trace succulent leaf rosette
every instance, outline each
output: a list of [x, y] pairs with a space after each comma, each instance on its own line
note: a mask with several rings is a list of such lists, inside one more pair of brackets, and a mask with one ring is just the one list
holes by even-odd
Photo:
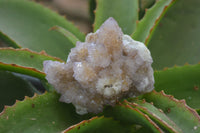
[[[91, 19], [84, 15], [74, 17], [82, 27], [82, 22], [89, 27], [86, 35], [80, 30], [64, 16], [53, 11], [44, 5], [44, 3], [55, 4], [58, 0], [40, 2], [31, 0], [0, 0], [0, 104], [0, 133], [56, 133], [60, 132], [67, 133], [200, 133], [200, 64], [197, 63], [200, 61], [200, 40], [199, 36], [200, 32], [200, 21], [199, 16], [200, 8], [200, 0], [194, 0], [89, 0], [89, 2], [84, 0], [73, 1], [73, 5], [78, 3], [81, 7], [76, 9], [72, 6], [74, 13], [82, 13], [83, 3], [89, 4]], [[67, 3], [65, 4], [70, 7], [70, 1], [63, 0], [59, 0]]]

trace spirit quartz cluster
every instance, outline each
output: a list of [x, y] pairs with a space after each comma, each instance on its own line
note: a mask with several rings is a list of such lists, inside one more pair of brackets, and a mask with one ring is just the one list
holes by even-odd
[[134, 97], [144, 93], [152, 91], [154, 87], [154, 82], [153, 71], [151, 66], [152, 62], [153, 62], [149, 51], [143, 43], [133, 40], [129, 35], [124, 35], [121, 29], [113, 18], [108, 18], [102, 25], [99, 30], [94, 33], [89, 33], [86, 37], [86, 42], [77, 42], [76, 47], [72, 48], [66, 63], [62, 63], [55, 61], [44, 61], [44, 71], [46, 74], [46, 78], [55, 88], [57, 92], [61, 94], [60, 101], [68, 103], [72, 103], [75, 107], [78, 114], [84, 114], [90, 112], [98, 113], [102, 111], [104, 105], [109, 105], [114, 106], [116, 102], [123, 98]]

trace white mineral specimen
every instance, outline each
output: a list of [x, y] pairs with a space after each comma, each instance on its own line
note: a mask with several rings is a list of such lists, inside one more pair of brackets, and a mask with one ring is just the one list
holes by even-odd
[[110, 105], [114, 106], [119, 99], [130, 97], [134, 97], [144, 93], [152, 91], [154, 87], [154, 83], [153, 70], [151, 66], [152, 62], [153, 62], [149, 51], [143, 43], [134, 40], [129, 36], [123, 34], [120, 28], [117, 23], [113, 18], [110, 18], [104, 22], [104, 24], [94, 33], [89, 33], [86, 38], [86, 42], [77, 42], [76, 47], [72, 48], [66, 63], [62, 63], [55, 61], [44, 61], [44, 71], [46, 74], [46, 78], [55, 88], [57, 92], [61, 94], [60, 101], [68, 103], [72, 103], [76, 108], [76, 112], [79, 114], [84, 114], [90, 112], [98, 113], [102, 111], [104, 105]]

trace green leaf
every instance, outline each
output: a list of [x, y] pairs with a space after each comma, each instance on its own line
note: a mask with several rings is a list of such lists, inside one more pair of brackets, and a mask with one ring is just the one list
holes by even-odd
[[147, 45], [152, 35], [160, 20], [163, 16], [167, 10], [175, 1], [176, 0], [158, 0], [154, 5], [154, 6], [146, 11], [145, 15], [137, 24], [137, 26], [133, 34], [132, 35], [133, 39], [140, 41], [146, 44]]
[[172, 96], [164, 94], [164, 92], [163, 91], [159, 93], [155, 91], [152, 92], [147, 94], [146, 93], [143, 97], [148, 103], [153, 102], [153, 105], [159, 109], [163, 110], [163, 111], [166, 115], [170, 119], [184, 132], [186, 133], [190, 133], [194, 132], [195, 133], [199, 133], [200, 131], [200, 117], [196, 111], [188, 106], [186, 104], [184, 100], [179, 101]]
[[172, 95], [179, 99], [185, 99], [188, 105], [196, 109], [200, 109], [200, 64], [196, 65], [188, 65], [181, 67], [175, 67], [171, 68], [161, 71], [155, 71], [154, 75], [155, 79], [155, 90], [159, 91], [163, 90], [168, 94]]
[[13, 105], [16, 99], [20, 100], [24, 99], [24, 96], [33, 96], [34, 92], [33, 90], [35, 89], [29, 82], [17, 76], [16, 76], [10, 72], [2, 71], [0, 71], [0, 113], [3, 109], [4, 105]]
[[162, 129], [146, 115], [136, 108], [131, 107], [131, 105], [127, 104], [119, 103], [121, 104], [114, 106], [116, 107], [108, 107], [105, 109], [103, 114], [106, 116], [113, 117], [117, 120], [118, 120], [124, 125], [132, 125], [134, 124], [138, 125], [143, 126], [152, 132], [157, 133], [163, 132], [162, 131]]
[[[67, 39], [63, 36], [59, 36], [61, 35], [55, 31], [49, 31], [50, 28], [56, 25], [61, 26], [66, 29], [82, 41], [84, 41], [85, 36], [71, 23], [66, 20], [65, 18], [60, 16], [56, 13], [47, 8], [46, 8], [41, 5], [34, 2], [29, 1], [25, 0], [0, 0], [0, 18], [4, 18], [0, 22], [0, 31], [5, 35], [15, 42], [19, 47], [28, 48], [34, 51], [41, 52], [39, 51], [44, 50], [50, 55], [55, 56], [60, 58], [66, 60], [68, 54], [70, 50], [74, 45]], [[4, 38], [1, 35], [0, 38]]]
[[79, 40], [79, 39], [67, 30], [59, 26], [55, 26], [53, 27], [49, 30], [54, 30], [60, 33], [66, 37], [74, 46], [76, 46], [76, 42], [81, 40]]
[[200, 109], [198, 109], [197, 112], [200, 116]]
[[45, 79], [45, 75], [46, 76], [44, 72], [39, 71], [36, 69], [32, 68], [24, 67], [14, 64], [8, 64], [0, 62], [0, 70], [2, 70], [14, 72], [28, 75], [34, 77], [44, 80], [42, 79]]
[[53, 57], [50, 56], [43, 52], [39, 53], [33, 52], [27, 49], [20, 49], [4, 48], [0, 48], [0, 69], [5, 70], [16, 72], [32, 76], [42, 79], [44, 79], [45, 74], [43, 72], [43, 61], [48, 60], [54, 60], [61, 61], [60, 59]]
[[0, 37], [1, 41], [6, 42], [6, 46], [7, 45], [11, 46], [15, 48], [19, 48], [21, 47], [17, 44], [16, 43], [15, 41], [14, 41], [6, 35], [0, 31]]
[[94, 27], [94, 31], [96, 31], [102, 24], [102, 23], [110, 17], [113, 17], [118, 23], [122, 30], [125, 34], [131, 34], [134, 30], [136, 26], [136, 22], [138, 19], [138, 0], [114, 0], [116, 1], [110, 0], [97, 0], [97, 7], [96, 11]]
[[65, 133], [96, 133], [126, 133], [133, 132], [133, 129], [132, 132], [130, 127], [120, 125], [119, 122], [115, 121], [111, 118], [107, 118], [103, 117], [104, 116], [98, 117], [97, 116], [87, 120], [85, 120], [77, 124], [70, 127], [64, 131], [62, 132]]
[[125, 102], [129, 104], [133, 107], [139, 109], [139, 110], [147, 115], [163, 129], [164, 131], [174, 133], [178, 133], [182, 132], [180, 128], [179, 130], [179, 126], [178, 128], [177, 125], [166, 116], [163, 111], [160, 110], [154, 106], [153, 105], [153, 104], [148, 103], [144, 100], [135, 100], [135, 101], [131, 103], [126, 101]]
[[43, 61], [48, 60], [59, 61], [63, 61], [58, 58], [53, 57], [48, 55], [44, 52], [39, 53], [31, 51], [28, 49], [21, 49], [5, 48], [0, 48], [0, 62], [2, 62], [8, 64], [15, 64], [26, 67], [34, 68], [40, 71], [43, 71]]
[[96, 8], [96, 0], [89, 0], [89, 9], [90, 19], [93, 24], [95, 17], [94, 11]]
[[170, 10], [166, 13], [165, 17], [161, 20], [160, 24], [156, 30], [154, 35], [152, 39], [149, 44], [149, 48], [151, 52], [152, 56], [154, 60], [153, 67], [158, 70], [162, 69], [165, 67], [171, 67], [175, 65], [183, 65], [187, 62], [190, 64], [195, 64], [199, 62], [200, 60], [200, 40], [199, 36], [200, 32], [200, 19], [199, 14], [200, 10], [199, 5], [200, 7], [200, 1], [198, 0], [178, 0]]
[[26, 97], [24, 101], [17, 101], [16, 104], [11, 107], [7, 107], [0, 115], [0, 126], [1, 132], [7, 133], [8, 132], [24, 133], [22, 132], [30, 133], [34, 132], [41, 133], [51, 133], [60, 132], [72, 125], [73, 125], [85, 119], [87, 119], [91, 117], [91, 115], [85, 115], [81, 116], [77, 114], [76, 115], [75, 109], [71, 104], [67, 104], [59, 102], [59, 95], [55, 93], [46, 93], [42, 95], [36, 95], [32, 98], [30, 98]]
[[145, 10], [148, 8], [149, 8], [155, 4], [155, 0], [139, 0], [139, 19], [143, 18], [145, 14]]

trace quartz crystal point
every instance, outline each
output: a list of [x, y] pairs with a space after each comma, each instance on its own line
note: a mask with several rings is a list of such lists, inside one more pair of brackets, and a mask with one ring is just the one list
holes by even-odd
[[60, 101], [68, 103], [72, 103], [75, 107], [78, 114], [84, 114], [90, 112], [98, 113], [103, 111], [103, 105], [109, 105], [114, 106], [118, 100], [123, 98], [134, 97], [144, 93], [152, 91], [154, 87], [154, 83], [153, 70], [151, 66], [152, 62], [152, 58], [149, 51], [143, 43], [133, 40], [129, 35], [124, 35], [121, 29], [113, 18], [108, 18], [102, 25], [95, 33], [89, 33], [86, 37], [86, 42], [77, 42], [76, 47], [72, 48], [66, 63], [62, 63], [55, 61], [44, 61], [44, 71], [46, 74], [46, 78], [50, 84], [54, 86], [57, 92], [61, 94]]

